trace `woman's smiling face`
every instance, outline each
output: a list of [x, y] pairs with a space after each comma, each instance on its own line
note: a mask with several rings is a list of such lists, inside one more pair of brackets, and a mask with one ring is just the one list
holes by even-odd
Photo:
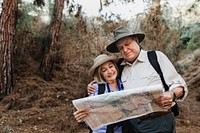
[[107, 62], [106, 62], [100, 66], [101, 72], [101, 74], [105, 81], [107, 82], [111, 81], [116, 80], [116, 79], [118, 72], [115, 65], [110, 61], [109, 61]]

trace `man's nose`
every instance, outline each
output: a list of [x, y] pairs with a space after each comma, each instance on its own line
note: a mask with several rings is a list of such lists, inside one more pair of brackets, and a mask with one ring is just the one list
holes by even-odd
[[127, 51], [127, 47], [125, 45], [123, 48], [124, 53], [125, 52]]

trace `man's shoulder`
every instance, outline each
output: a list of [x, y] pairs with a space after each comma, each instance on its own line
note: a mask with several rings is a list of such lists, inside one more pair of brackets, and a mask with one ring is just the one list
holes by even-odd
[[154, 51], [158, 54], [165, 54], [161, 51], [156, 50]]
[[160, 58], [164, 57], [168, 57], [165, 55], [166, 54], [161, 51], [156, 51], [156, 55], [159, 57], [157, 58], [162, 57]]
[[166, 56], [162, 51], [156, 50], [149, 50], [151, 51], [147, 51], [145, 52], [155, 51], [156, 55], [159, 56]]

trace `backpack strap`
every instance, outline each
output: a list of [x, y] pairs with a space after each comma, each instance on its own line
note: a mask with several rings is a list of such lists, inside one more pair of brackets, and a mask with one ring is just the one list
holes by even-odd
[[[106, 93], [105, 92], [105, 84], [101, 83], [103, 84], [98, 84], [98, 95]], [[108, 84], [107, 85], [108, 92], [110, 92], [110, 88]]]
[[104, 94], [105, 90], [105, 84], [98, 84], [98, 95], [103, 94]]
[[159, 74], [160, 77], [165, 90], [166, 91], [170, 90], [169, 89], [169, 87], [166, 83], [162, 72], [159, 64], [157, 58], [156, 52], [154, 51], [149, 51], [147, 52], [148, 58], [150, 63], [158, 74]]
[[[165, 89], [165, 91], [168, 91], [169, 89], [169, 87], [166, 83], [164, 79], [163, 74], [161, 70], [160, 66], [157, 60], [157, 56], [155, 51], [149, 51], [147, 52], [148, 58], [150, 63], [159, 75], [161, 79], [163, 85]], [[175, 117], [179, 115], [179, 108], [177, 103], [176, 102], [175, 100], [175, 104], [171, 109], [174, 114]]]

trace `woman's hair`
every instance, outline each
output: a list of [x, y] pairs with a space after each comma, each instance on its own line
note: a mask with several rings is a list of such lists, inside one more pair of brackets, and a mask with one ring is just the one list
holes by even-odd
[[[99, 67], [97, 67], [95, 71], [94, 79], [97, 80], [98, 83], [102, 83], [107, 81], [105, 81], [105, 78], [103, 76], [101, 72], [101, 65]], [[119, 70], [115, 62], [114, 61], [109, 61], [112, 62], [113, 65], [114, 65], [117, 71], [117, 76], [119, 74]], [[96, 79], [95, 78], [96, 78]]]

